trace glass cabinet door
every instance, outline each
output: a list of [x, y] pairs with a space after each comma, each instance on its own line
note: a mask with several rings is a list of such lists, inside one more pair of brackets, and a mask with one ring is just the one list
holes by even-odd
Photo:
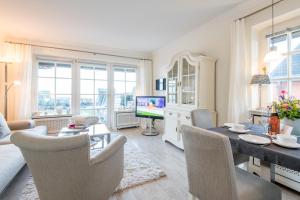
[[189, 64], [186, 58], [183, 58], [182, 61], [182, 74], [181, 93], [181, 104], [186, 105], [195, 105], [196, 101], [196, 66]]
[[177, 104], [177, 93], [178, 73], [178, 62], [177, 60], [174, 64], [172, 69], [168, 72], [167, 85], [168, 96], [167, 97], [167, 102], [173, 104]]

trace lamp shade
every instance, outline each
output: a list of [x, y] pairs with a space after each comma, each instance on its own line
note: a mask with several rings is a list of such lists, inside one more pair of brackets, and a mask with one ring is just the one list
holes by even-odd
[[11, 63], [17, 63], [21, 61], [20, 56], [17, 49], [14, 45], [5, 42], [1, 42], [3, 43], [0, 43], [0, 62]]
[[266, 74], [255, 74], [257, 75], [253, 75], [251, 80], [251, 84], [256, 84], [260, 85], [265, 84], [270, 84], [270, 80], [268, 75]]

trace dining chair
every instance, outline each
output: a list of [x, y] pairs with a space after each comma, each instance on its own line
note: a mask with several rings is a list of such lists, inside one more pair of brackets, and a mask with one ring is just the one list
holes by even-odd
[[[208, 129], [213, 128], [212, 116], [210, 111], [207, 109], [196, 109], [192, 111], [191, 112], [191, 117], [192, 125], [197, 127], [199, 128]], [[249, 161], [249, 156], [237, 152], [233, 152], [234, 164], [237, 165], [244, 163]]]
[[16, 132], [10, 137], [13, 143], [20, 148], [32, 174], [38, 193], [40, 200], [81, 200], [85, 199], [92, 200], [107, 200], [113, 193], [123, 177], [124, 157], [124, 145], [127, 137], [119, 136], [112, 142], [102, 150], [90, 157], [90, 146], [88, 134], [64, 137], [47, 136], [31, 135], [24, 132]]
[[265, 200], [269, 199], [276, 200], [281, 200], [281, 191], [279, 187], [256, 176], [234, 166], [232, 152], [229, 138], [221, 134], [200, 128], [184, 125], [182, 126], [183, 136], [183, 143], [184, 145], [189, 187], [189, 191], [193, 199], [208, 200]]
[[201, 128], [206, 129], [213, 128], [212, 117], [211, 112], [207, 109], [196, 109], [191, 111], [191, 117], [192, 125]]

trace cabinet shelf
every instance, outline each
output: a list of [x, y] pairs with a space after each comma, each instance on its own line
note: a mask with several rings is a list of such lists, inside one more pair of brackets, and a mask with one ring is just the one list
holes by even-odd
[[193, 74], [189, 74], [185, 75], [182, 75], [182, 77], [195, 77], [197, 75]]
[[195, 93], [195, 91], [183, 90], [182, 93]]

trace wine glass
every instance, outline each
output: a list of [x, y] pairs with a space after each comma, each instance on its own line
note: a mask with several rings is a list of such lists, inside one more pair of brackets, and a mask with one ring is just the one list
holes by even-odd
[[269, 117], [268, 117], [265, 115], [262, 116], [260, 121], [262, 126], [263, 126], [264, 132], [264, 134], [268, 134], [269, 128]]

